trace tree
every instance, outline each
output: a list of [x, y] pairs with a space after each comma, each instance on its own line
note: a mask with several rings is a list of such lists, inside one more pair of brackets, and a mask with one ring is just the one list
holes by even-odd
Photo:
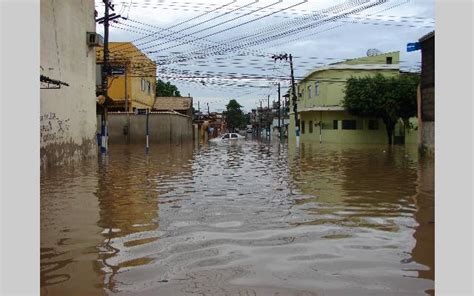
[[246, 121], [245, 116], [242, 110], [241, 111], [242, 106], [235, 100], [231, 99], [227, 105], [226, 104], [225, 118], [227, 126], [230, 131], [234, 131], [236, 127], [237, 128], [245, 126]]
[[164, 96], [181, 97], [181, 95], [177, 87], [169, 82], [166, 82], [166, 83], [161, 80], [157, 80], [156, 85], [156, 96]]
[[402, 75], [395, 77], [385, 77], [378, 73], [377, 75], [358, 78], [351, 77], [346, 84], [345, 95], [343, 103], [350, 114], [360, 116], [381, 118], [385, 125], [389, 144], [392, 144], [392, 137], [395, 125], [401, 118], [407, 126], [408, 119], [416, 115], [417, 111], [417, 88], [420, 78], [416, 75]]

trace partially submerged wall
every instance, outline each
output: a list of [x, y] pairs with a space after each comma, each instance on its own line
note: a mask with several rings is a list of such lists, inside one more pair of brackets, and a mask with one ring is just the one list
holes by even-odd
[[[161, 112], [157, 113], [150, 113], [148, 117], [149, 144], [176, 143], [181, 143], [193, 140], [193, 129], [191, 117], [171, 112]], [[109, 146], [115, 143], [122, 144], [131, 143], [136, 144], [143, 143], [145, 146], [146, 140], [146, 123], [147, 115], [138, 115], [131, 113], [108, 113], [108, 126]], [[100, 127], [100, 117], [97, 118], [99, 133]]]
[[[41, 74], [55, 80], [66, 82], [69, 86], [62, 86], [58, 89], [49, 88], [40, 90], [40, 125], [41, 131], [40, 154], [42, 167], [50, 165], [60, 165], [97, 155], [95, 135], [96, 127], [95, 66], [95, 48], [87, 46], [86, 39], [87, 32], [95, 32], [94, 0], [67, 1], [51, 0], [41, 0], [40, 5], [41, 22], [40, 27], [41, 36], [40, 53], [40, 66]], [[42, 88], [48, 86], [42, 83]]]

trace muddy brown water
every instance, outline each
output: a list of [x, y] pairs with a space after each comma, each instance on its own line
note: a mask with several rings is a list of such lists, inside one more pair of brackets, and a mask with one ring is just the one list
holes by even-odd
[[291, 145], [247, 140], [237, 144], [205, 145], [155, 146], [146, 154], [142, 146], [113, 145], [106, 157], [66, 167], [48, 169], [41, 172], [41, 295], [415, 295], [434, 294], [434, 166], [432, 160], [419, 158], [416, 147], [395, 147], [389, 150], [386, 146], [362, 145], [351, 146], [337, 145], [302, 144], [298, 149]]

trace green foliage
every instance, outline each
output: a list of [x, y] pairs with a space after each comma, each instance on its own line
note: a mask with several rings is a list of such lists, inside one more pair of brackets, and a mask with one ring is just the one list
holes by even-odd
[[233, 99], [232, 98], [226, 106], [226, 110], [224, 113], [227, 126], [230, 131], [234, 131], [236, 127], [237, 128], [244, 127], [246, 123], [246, 119], [244, 114], [242, 110], [241, 111], [242, 106], [235, 100]]
[[350, 114], [359, 116], [381, 118], [385, 124], [389, 143], [391, 145], [394, 126], [400, 118], [408, 125], [408, 119], [416, 115], [417, 111], [417, 86], [420, 78], [416, 75], [402, 75], [395, 77], [385, 77], [378, 73], [377, 75], [358, 78], [351, 77], [346, 83], [345, 96], [343, 103]]
[[166, 83], [161, 80], [157, 80], [156, 85], [156, 96], [164, 96], [181, 97], [181, 95], [177, 87], [169, 82]]

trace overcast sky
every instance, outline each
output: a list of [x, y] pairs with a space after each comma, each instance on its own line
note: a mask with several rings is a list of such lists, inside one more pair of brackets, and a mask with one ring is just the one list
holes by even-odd
[[[406, 53], [406, 43], [415, 42], [422, 36], [434, 29], [434, 0], [358, 0], [354, 1], [328, 0], [127, 0], [114, 0], [116, 13], [129, 19], [121, 19], [110, 28], [110, 41], [131, 41], [152, 59], [167, 64], [158, 66], [158, 78], [176, 84], [183, 95], [191, 94], [194, 98], [195, 108], [200, 101], [201, 110], [205, 109], [208, 102], [211, 111], [222, 111], [229, 99], [235, 99], [248, 111], [257, 106], [263, 98], [266, 105], [268, 94], [271, 102], [277, 98], [276, 82], [281, 82], [283, 94], [286, 90], [290, 71], [287, 63], [271, 60], [271, 54], [290, 53], [294, 56], [295, 77], [300, 77], [313, 68], [345, 59], [366, 56], [367, 49], [374, 48], [382, 52], [400, 51], [401, 70], [415, 71], [420, 65], [420, 51]], [[104, 8], [101, 0], [96, 0], [96, 8], [99, 17], [103, 15]], [[97, 31], [103, 35], [103, 25], [97, 25]], [[248, 80], [249, 76], [258, 76], [259, 80]], [[259, 33], [250, 43], [248, 37]], [[182, 60], [176, 61], [176, 55], [180, 55]], [[217, 50], [226, 49], [217, 56]]]

